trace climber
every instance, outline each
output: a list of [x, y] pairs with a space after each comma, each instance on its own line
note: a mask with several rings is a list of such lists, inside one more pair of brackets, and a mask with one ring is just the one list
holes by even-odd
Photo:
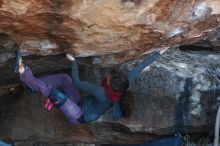
[[131, 95], [128, 95], [127, 89], [128, 89], [130, 83], [143, 69], [151, 64], [160, 58], [161, 54], [162, 54], [168, 49], [164, 49], [159, 52], [155, 52], [148, 58], [139, 64], [127, 75], [126, 75], [121, 71], [118, 69], [114, 68], [106, 78], [102, 81], [101, 85], [96, 85], [88, 82], [82, 81], [80, 81], [78, 73], [78, 67], [77, 62], [74, 57], [69, 54], [65, 55], [72, 63], [71, 70], [72, 68], [72, 76], [73, 82], [76, 86], [77, 88], [82, 90], [90, 94], [82, 99], [82, 101], [79, 106], [80, 106], [83, 113], [77, 121], [80, 123], [82, 123], [94, 121], [101, 117], [111, 106], [113, 104], [112, 114], [112, 118], [115, 120], [119, 120], [122, 116], [129, 117], [132, 111], [132, 109], [134, 102], [132, 99]]
[[[35, 78], [32, 73], [29, 67], [25, 66], [22, 61], [22, 58], [19, 51], [16, 51], [16, 60], [15, 72], [20, 72], [20, 80], [28, 87], [32, 90], [38, 92], [42, 94], [46, 97], [48, 97], [46, 101], [45, 107], [49, 112], [53, 106], [55, 106], [60, 109], [71, 124], [79, 124], [94, 121], [101, 117], [111, 106], [113, 102], [113, 119], [116, 120], [120, 119], [124, 114], [122, 115], [121, 108], [119, 103], [120, 101], [127, 100], [126, 92], [130, 82], [147, 66], [151, 64], [155, 61], [160, 58], [160, 55], [168, 49], [164, 49], [159, 52], [155, 52], [147, 59], [141, 63], [136, 66], [127, 76], [120, 71], [115, 69], [111, 71], [111, 75], [107, 76], [102, 82], [102, 86], [98, 86], [90, 83], [79, 80], [77, 63], [74, 57], [68, 54], [67, 53], [67, 58], [72, 61], [72, 79], [66, 74], [59, 74], [51, 75], [39, 78]], [[91, 94], [81, 99], [80, 95], [76, 87], [90, 93]], [[131, 105], [128, 100], [122, 104], [122, 108], [123, 108], [123, 105]], [[132, 112], [129, 109], [128, 112]], [[122, 109], [124, 112], [127, 111]]]

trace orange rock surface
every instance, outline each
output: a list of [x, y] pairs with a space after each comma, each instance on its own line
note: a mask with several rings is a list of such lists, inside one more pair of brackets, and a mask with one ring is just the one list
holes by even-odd
[[0, 0], [0, 32], [9, 35], [15, 42], [19, 43], [22, 51], [29, 54], [46, 55], [58, 54], [69, 51], [78, 56], [102, 56], [106, 54], [112, 54], [108, 60], [101, 58], [104, 64], [120, 63], [140, 56], [158, 48], [175, 45], [195, 43], [201, 40], [208, 39], [215, 42], [215, 34], [213, 34], [219, 26], [220, 12], [220, 0], [207, 0], [203, 1], [199, 0], [12, 0]]

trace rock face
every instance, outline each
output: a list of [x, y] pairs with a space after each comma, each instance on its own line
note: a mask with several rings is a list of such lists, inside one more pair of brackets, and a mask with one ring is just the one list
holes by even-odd
[[[117, 64], [126, 72], [131, 71], [132, 66], [144, 56], [155, 50], [159, 50], [166, 47], [193, 44], [211, 47], [218, 51], [220, 46], [220, 0], [196, 0], [192, 1], [182, 0], [30, 0], [0, 0], [0, 108], [0, 138], [11, 140], [23, 140], [58, 143], [62, 142], [115, 143], [134, 143], [152, 139], [165, 135], [171, 135], [179, 131], [185, 133], [208, 132], [214, 123], [217, 99], [220, 95], [220, 88], [215, 79], [208, 74], [207, 66], [214, 66], [218, 75], [219, 71], [220, 54], [208, 51], [186, 52], [178, 51], [177, 48], [166, 53], [161, 60], [153, 65], [149, 71], [145, 70], [132, 84], [130, 89], [135, 99], [135, 108], [130, 118], [115, 122], [111, 120], [111, 111], [109, 111], [98, 121], [90, 124], [75, 126], [69, 125], [63, 116], [58, 110], [54, 109], [50, 114], [44, 111], [43, 106], [44, 98], [37, 94], [31, 96], [22, 91], [22, 85], [18, 83], [18, 76], [13, 73], [14, 55], [14, 50], [20, 48], [26, 65], [30, 66], [37, 76], [61, 71], [68, 71], [70, 65], [62, 54], [69, 52], [80, 58], [81, 78], [98, 84], [110, 67], [110, 65]], [[139, 58], [125, 64], [121, 63]]]
[[[101, 118], [97, 121], [93, 123], [76, 126], [69, 125], [61, 112], [55, 109], [49, 114], [43, 108], [43, 104], [45, 99], [37, 94], [31, 96], [26, 93], [22, 93], [19, 97], [17, 92], [15, 95], [1, 97], [0, 107], [0, 138], [11, 140], [24, 140], [59, 143], [66, 142], [72, 143], [77, 142], [100, 143], [136, 143], [157, 138], [163, 135], [171, 135], [177, 132], [191, 134], [199, 132], [208, 132], [212, 130], [214, 123], [217, 106], [217, 100], [220, 95], [220, 88], [219, 84], [214, 77], [208, 74], [207, 66], [211, 64], [215, 69], [216, 73], [220, 74], [220, 55], [215, 52], [203, 52], [205, 51], [188, 52], [178, 51], [178, 49], [170, 50], [157, 62], [152, 65], [150, 69], [146, 69], [131, 83], [130, 91], [134, 93], [135, 105], [134, 111], [130, 118], [121, 120], [116, 122], [112, 121], [111, 116], [111, 109]], [[98, 83], [108, 69], [93, 67], [95, 66], [81, 66], [81, 78], [98, 84]], [[120, 66], [120, 68], [127, 72], [140, 60], [133, 62], [129, 62]], [[88, 69], [90, 72], [88, 75]]]
[[[204, 39], [209, 40], [213, 44], [219, 46], [219, 34], [217, 29], [219, 26], [219, 17], [220, 13], [219, 8], [220, 4], [220, 0], [197, 0], [193, 1], [179, 0], [97, 0], [31, 0], [18, 0], [14, 1], [0, 0], [0, 33], [7, 35], [20, 45], [21, 50], [27, 55], [50, 55], [57, 54], [69, 51], [78, 56], [101, 56], [105, 54], [111, 54], [107, 62], [100, 61], [99, 64], [105, 65], [108, 64], [115, 64], [139, 57], [145, 53], [156, 48], [182, 44], [194, 43]], [[9, 48], [3, 48], [0, 50], [9, 49], [13, 46]]]
[[[126, 61], [135, 59], [156, 49], [176, 45], [197, 43], [201, 45], [215, 46], [219, 50], [220, 42], [219, 17], [220, 13], [219, 8], [220, 4], [219, 0], [197, 0], [190, 2], [183, 0], [98, 0], [45, 0], [18, 0], [12, 1], [4, 0], [0, 0], [0, 85], [4, 84], [9, 84], [14, 81], [15, 76], [12, 72], [14, 61], [14, 50], [19, 48], [12, 48], [17, 43], [24, 55], [44, 55], [42, 56], [60, 54], [66, 52], [70, 52], [77, 56], [85, 57], [92, 56], [89, 61], [95, 64], [104, 66], [121, 63]], [[42, 68], [48, 67], [51, 72], [61, 69], [61, 66], [57, 67], [52, 67], [53, 62], [41, 63], [44, 59], [38, 62], [35, 56], [35, 64], [30, 61], [34, 59], [28, 59], [30, 65], [36, 64], [46, 65]], [[60, 62], [58, 63], [63, 65], [62, 69], [66, 69], [66, 62], [59, 56]], [[41, 71], [36, 67], [36, 71], [40, 73], [48, 71]]]

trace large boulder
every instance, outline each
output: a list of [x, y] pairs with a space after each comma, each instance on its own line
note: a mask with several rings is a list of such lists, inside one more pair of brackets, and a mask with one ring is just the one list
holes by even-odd
[[[6, 94], [1, 97], [0, 106], [0, 138], [11, 140], [25, 140], [57, 143], [64, 142], [73, 143], [77, 142], [98, 143], [137, 143], [157, 138], [164, 135], [172, 135], [178, 132], [185, 134], [194, 134], [200, 132], [209, 132], [213, 130], [218, 98], [220, 95], [220, 86], [216, 79], [208, 73], [208, 69], [215, 68], [216, 74], [220, 73], [219, 63], [220, 61], [220, 54], [213, 52], [208, 52], [208, 56], [206, 51], [186, 52], [180, 51], [176, 48], [167, 52], [159, 61], [155, 63], [148, 70], [147, 68], [131, 83], [130, 91], [134, 93], [135, 107], [130, 118], [120, 120], [115, 122], [111, 118], [111, 109], [102, 117], [97, 121], [92, 123], [74, 126], [69, 124], [60, 111], [54, 109], [49, 113], [44, 110], [43, 105], [45, 98], [39, 95], [34, 93], [30, 95], [26, 92], [23, 93], [15, 92], [16, 88], [19, 92], [21, 90], [15, 87], [10, 96]], [[105, 74], [108, 72], [109, 68], [102, 68], [85, 64], [80, 67], [80, 78], [98, 84]], [[134, 65], [145, 58], [120, 65], [120, 68], [127, 72], [132, 69]]]
[[[199, 132], [206, 132], [212, 129], [217, 107], [217, 100], [220, 93], [218, 81], [206, 70], [214, 67], [218, 76], [219, 72], [219, 54], [208, 50], [212, 47], [218, 51], [220, 44], [220, 21], [219, 0], [196, 0], [192, 1], [180, 0], [56, 0], [0, 0], [0, 108], [0, 138], [11, 140], [28, 140], [32, 143], [36, 141], [54, 143], [62, 142], [113, 143], [135, 143], [153, 139], [165, 135], [172, 135], [177, 132], [193, 134]], [[129, 90], [134, 94], [135, 106], [133, 113], [129, 119], [125, 119], [115, 122], [111, 120], [111, 109], [96, 122], [88, 124], [76, 126], [69, 125], [61, 113], [56, 108], [49, 114], [43, 108], [44, 97], [37, 94], [30, 95], [23, 91], [17, 74], [13, 73], [13, 66], [15, 62], [14, 50], [21, 49], [25, 64], [31, 67], [36, 76], [69, 71], [70, 64], [62, 54], [69, 52], [79, 58], [81, 78], [98, 84], [113, 65], [120, 65], [121, 69], [128, 73], [135, 64], [144, 59], [146, 55], [153, 51], [173, 46], [186, 45], [193, 44], [205, 46], [206, 51], [184, 52], [175, 48], [166, 53], [161, 60], [151, 66], [150, 70], [145, 70], [133, 82]], [[200, 50], [198, 46], [195, 50]]]

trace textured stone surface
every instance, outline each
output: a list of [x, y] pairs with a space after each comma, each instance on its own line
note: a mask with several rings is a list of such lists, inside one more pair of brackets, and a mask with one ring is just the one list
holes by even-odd
[[[117, 122], [111, 121], [111, 110], [95, 123], [77, 126], [68, 125], [66, 120], [58, 110], [54, 109], [50, 114], [44, 111], [43, 106], [44, 98], [37, 94], [32, 96], [21, 92], [22, 84], [17, 84], [18, 76], [13, 73], [15, 43], [19, 45], [26, 64], [31, 67], [36, 75], [50, 74], [55, 72], [66, 71], [70, 65], [62, 54], [69, 51], [78, 57], [87, 57], [81, 61], [81, 78], [98, 84], [109, 68], [101, 68], [113, 64], [117, 64], [138, 58], [155, 50], [175, 45], [192, 44], [205, 46], [209, 49], [214, 46], [215, 50], [219, 51], [220, 41], [220, 0], [214, 0], [107, 0], [9, 0], [0, 0], [0, 108], [0, 137], [9, 141], [22, 140], [29, 140], [31, 144], [36, 142], [73, 143], [77, 142], [100, 143], [135, 143], [156, 138], [159, 136], [173, 134], [178, 131], [185, 133], [208, 132], [213, 125], [216, 108], [216, 99], [220, 94], [220, 88], [215, 79], [207, 74], [207, 63], [213, 64], [217, 69], [217, 73], [220, 73], [219, 64], [220, 55], [215, 52], [181, 52], [176, 49], [169, 52], [157, 63], [152, 66], [151, 70], [145, 71], [132, 83], [131, 90], [135, 95], [136, 105], [133, 113], [129, 119], [123, 119]], [[126, 71], [130, 70], [135, 62], [130, 62], [121, 66]]]
[[[182, 0], [96, 0], [34, 0], [17, 0], [13, 1], [5, 0], [0, 0], [0, 33], [7, 35], [20, 45], [22, 51], [27, 55], [53, 55], [69, 51], [78, 56], [101, 56], [104, 54], [111, 54], [110, 59], [105, 62], [99, 62], [100, 65], [113, 64], [136, 58], [142, 55], [146, 52], [159, 47], [164, 47], [173, 45], [194, 43], [206, 39], [214, 44], [219, 46], [219, 33], [217, 30], [219, 26], [219, 12], [220, 0], [196, 0], [192, 1]], [[8, 48], [0, 48], [1, 52], [4, 49], [8, 50], [11, 46]], [[6, 55], [12, 56], [10, 53]]]
[[[187, 132], [206, 131], [208, 127], [212, 125], [215, 117], [216, 103], [216, 98], [220, 95], [219, 84], [213, 77], [208, 74], [207, 69], [209, 64], [212, 64], [216, 69], [217, 76], [220, 74], [219, 53], [218, 55], [214, 52], [207, 55], [207, 52], [184, 52], [171, 50], [162, 57], [159, 62], [154, 64], [149, 71], [145, 71], [132, 83], [131, 91], [134, 92], [136, 101], [134, 113], [127, 124], [127, 120], [123, 121], [129, 127], [134, 131], [145, 131], [164, 135], [174, 133], [178, 131]], [[131, 62], [126, 65], [122, 65], [129, 70], [135, 62]], [[110, 119], [106, 118], [106, 122]], [[201, 129], [198, 127], [204, 127]]]
[[98, 146], [100, 145], [90, 144], [80, 143], [74, 144], [70, 144], [64, 143], [56, 144], [46, 143], [38, 142], [24, 141], [16, 141], [18, 142], [14, 142], [13, 145], [14, 146]]
[[[208, 132], [212, 130], [214, 123], [216, 108], [216, 100], [220, 95], [220, 87], [216, 80], [207, 73], [207, 63], [211, 64], [215, 67], [218, 74], [220, 73], [220, 55], [215, 52], [200, 51], [192, 52], [186, 52], [180, 51], [176, 48], [167, 52], [158, 62], [153, 64], [149, 70], [145, 69], [140, 75], [132, 84], [130, 90], [134, 93], [135, 103], [135, 108], [130, 118], [121, 120], [116, 122], [112, 121], [111, 116], [111, 109], [104, 116], [94, 123], [76, 126], [69, 125], [64, 117], [56, 108], [51, 113], [47, 113], [43, 108], [43, 104], [45, 99], [37, 94], [30, 95], [26, 92], [19, 96], [15, 95], [1, 97], [0, 106], [0, 137], [13, 141], [16, 140], [23, 140], [47, 142], [60, 143], [64, 142], [73, 143], [77, 142], [98, 143], [137, 143], [152, 139], [157, 138], [163, 135], [171, 135], [177, 132], [192, 134], [199, 132]], [[101, 79], [109, 69], [92, 66], [82, 66], [80, 76], [84, 79], [98, 84]], [[130, 70], [136, 62], [130, 62], [120, 67], [126, 71]]]

